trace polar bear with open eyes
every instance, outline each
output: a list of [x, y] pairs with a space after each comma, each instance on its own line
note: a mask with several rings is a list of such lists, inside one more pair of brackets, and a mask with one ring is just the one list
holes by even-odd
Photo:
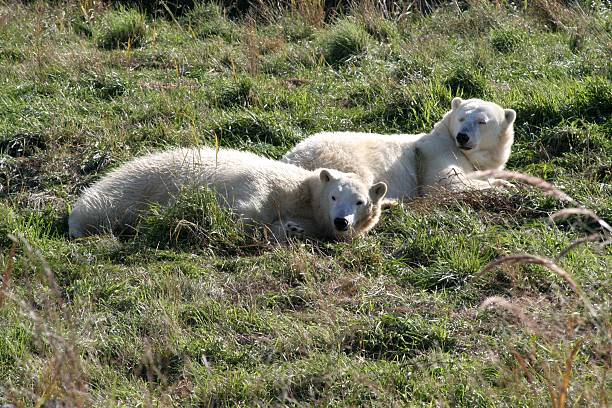
[[246, 152], [229, 149], [193, 148], [180, 148], [137, 158], [122, 165], [85, 190], [74, 206], [68, 220], [70, 236], [80, 237], [105, 231], [121, 231], [134, 225], [152, 203], [167, 204], [177, 199], [182, 189], [206, 187], [215, 192], [220, 205], [230, 208], [249, 223], [264, 224], [277, 241], [283, 241], [292, 236], [328, 239], [343, 239], [365, 233], [376, 224], [380, 216], [381, 201], [387, 190], [385, 183], [365, 184], [359, 176], [330, 169], [308, 170]]
[[359, 174], [367, 181], [383, 181], [388, 185], [387, 199], [409, 199], [441, 189], [453, 191], [488, 188], [492, 186], [510, 184], [502, 180], [471, 180], [466, 174], [479, 170], [502, 170], [509, 157], [514, 138], [513, 126], [516, 116], [515, 110], [505, 109], [494, 103], [476, 99], [463, 100], [457, 97], [452, 100], [451, 108], [435, 126], [431, 132], [416, 135], [400, 134], [388, 135], [352, 132], [325, 132], [313, 135], [304, 140], [284, 156], [282, 161], [310, 169], [326, 167]]

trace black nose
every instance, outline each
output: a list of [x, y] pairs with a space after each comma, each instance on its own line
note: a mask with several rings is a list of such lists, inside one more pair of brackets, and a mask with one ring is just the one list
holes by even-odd
[[349, 223], [345, 218], [335, 218], [334, 221], [335, 228], [341, 231], [345, 231], [348, 229]]
[[461, 133], [461, 132], [457, 134], [456, 138], [458, 143], [463, 145], [469, 141], [469, 136], [465, 133]]

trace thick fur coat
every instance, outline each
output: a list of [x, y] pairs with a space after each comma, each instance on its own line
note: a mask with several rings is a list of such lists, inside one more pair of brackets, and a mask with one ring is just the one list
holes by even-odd
[[436, 124], [430, 133], [385, 135], [381, 134], [350, 132], [326, 132], [312, 135], [300, 143], [283, 157], [282, 161], [310, 169], [325, 167], [358, 174], [368, 181], [384, 181], [388, 187], [387, 198], [394, 199], [411, 198], [441, 189], [455, 191], [469, 189], [483, 189], [495, 185], [507, 184], [502, 180], [472, 180], [467, 177], [468, 173], [478, 170], [502, 170], [509, 157], [514, 138], [513, 125], [516, 115], [515, 111], [484, 100], [453, 98], [452, 109]]
[[277, 240], [285, 240], [287, 236], [304, 235], [317, 238], [336, 238], [365, 233], [377, 222], [380, 214], [380, 202], [386, 191], [386, 187], [383, 182], [371, 187], [363, 183], [357, 175], [324, 169], [309, 171], [293, 165], [271, 160], [251, 153], [227, 149], [216, 150], [208, 148], [183, 148], [144, 156], [133, 160], [112, 171], [85, 191], [75, 204], [68, 221], [70, 233], [74, 238], [107, 230], [120, 231], [136, 224], [138, 218], [152, 203], [167, 204], [176, 199], [184, 188], [208, 187], [214, 191], [220, 204], [230, 208], [246, 220], [265, 225]]

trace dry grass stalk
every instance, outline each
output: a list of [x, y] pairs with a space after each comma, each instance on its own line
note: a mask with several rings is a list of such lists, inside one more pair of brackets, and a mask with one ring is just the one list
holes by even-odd
[[558, 396], [558, 408], [563, 408], [567, 399], [567, 393], [569, 386], [569, 382], [570, 380], [572, 367], [574, 359], [581, 345], [581, 341], [579, 340], [575, 344], [566, 360], [565, 368], [563, 372], [563, 375]]
[[552, 408], [557, 408], [558, 404], [557, 394], [554, 389], [553, 382], [550, 371], [551, 371], [550, 367], [544, 359], [542, 362], [543, 367], [540, 368], [543, 378], [544, 378], [546, 387], [549, 394]]
[[[58, 316], [48, 317], [41, 317], [34, 307], [12, 293], [8, 293], [6, 297], [18, 306], [19, 312], [28, 320], [34, 324], [34, 332], [41, 343], [49, 345], [51, 349], [49, 353], [50, 357], [44, 374], [39, 380], [40, 391], [29, 396], [37, 401], [35, 406], [41, 406], [48, 401], [60, 401], [61, 406], [81, 407], [90, 406], [90, 400], [87, 377], [81, 363], [81, 359], [76, 349], [74, 339], [69, 340], [52, 329], [51, 324], [61, 324], [62, 317]], [[14, 390], [23, 394], [27, 390]]]
[[612, 226], [611, 226], [592, 211], [588, 209], [584, 208], [566, 208], [568, 209], [563, 209], [549, 216], [552, 222], [556, 221], [557, 219], [567, 217], [573, 215], [584, 215], [589, 217], [593, 219], [605, 230], [610, 233], [612, 233]]
[[46, 280], [49, 287], [51, 289], [56, 301], [61, 305], [63, 304], [62, 298], [59, 286], [56, 281], [53, 273], [48, 263], [40, 252], [34, 249], [28, 241], [23, 237], [17, 237], [13, 235], [7, 236], [12, 240], [14, 244], [22, 244], [25, 253], [33, 264], [40, 264], [45, 275]]
[[571, 349], [569, 354], [565, 360], [564, 368], [559, 367], [558, 369], [562, 375], [559, 382], [556, 385], [552, 375], [558, 370], [553, 370], [546, 361], [542, 361], [541, 372], [545, 380], [547, 389], [551, 399], [551, 406], [554, 408], [565, 408], [566, 403], [573, 362], [582, 344], [581, 340], [578, 340]]
[[[589, 299], [568, 272], [564, 270], [555, 263], [575, 247], [585, 242], [610, 242], [604, 239], [612, 233], [612, 227], [593, 212], [585, 208], [567, 208], [550, 215], [551, 221], [573, 215], [581, 215], [589, 217], [595, 220], [603, 230], [574, 241], [557, 256], [554, 261], [546, 258], [527, 254], [519, 254], [507, 256], [493, 261], [484, 267], [475, 277], [476, 278], [504, 263], [513, 264], [536, 264], [545, 267], [566, 281], [571, 288], [580, 298], [596, 326], [603, 331], [605, 335], [609, 335], [607, 328], [598, 321], [596, 312]], [[555, 381], [553, 369], [543, 360], [539, 370], [543, 376], [551, 401], [552, 408], [564, 408], [567, 400], [573, 362], [582, 342], [578, 341], [574, 345], [565, 361], [564, 367], [559, 369], [562, 375], [560, 381]], [[564, 201], [576, 204], [576, 201], [553, 185], [539, 178], [515, 172], [505, 171], [483, 171], [470, 174], [469, 178], [496, 178], [517, 180], [542, 189], [546, 195], [552, 196]], [[489, 297], [481, 304], [480, 309], [495, 306], [503, 308], [509, 311], [519, 318], [523, 323], [530, 320], [519, 307], [500, 297]], [[525, 374], [528, 382], [532, 383], [533, 378], [529, 371], [529, 367], [524, 357], [514, 351], [512, 351], [521, 369]]]
[[[51, 290], [48, 297], [45, 297], [45, 304], [39, 313], [36, 308], [12, 293], [4, 291], [5, 296], [18, 306], [19, 312], [34, 325], [34, 332], [42, 344], [48, 344], [51, 349], [49, 362], [46, 373], [40, 380], [41, 389], [39, 395], [33, 396], [38, 400], [35, 406], [41, 406], [47, 401], [59, 401], [67, 406], [81, 407], [90, 405], [89, 394], [85, 372], [82, 366], [80, 356], [75, 347], [76, 342], [73, 338], [68, 339], [58, 333], [59, 329], [54, 329], [51, 325], [73, 327], [70, 316], [64, 313], [60, 314], [55, 312], [64, 310], [60, 291], [51, 268], [39, 251], [35, 250], [25, 238], [8, 235], [14, 244], [11, 252], [14, 256], [18, 244], [20, 244], [31, 263], [40, 265], [45, 274], [47, 285]], [[46, 316], [40, 316], [43, 311]], [[62, 400], [56, 400], [61, 396]]]
[[574, 240], [555, 257], [553, 261], [557, 262], [570, 252], [571, 250], [580, 245], [587, 242], [600, 242], [604, 244], [612, 242], [609, 240], [603, 240], [603, 236], [599, 233], [594, 233], [582, 238]]
[[256, 75], [258, 71], [258, 65], [261, 55], [259, 47], [260, 39], [257, 33], [257, 22], [252, 16], [248, 16], [245, 23], [246, 31], [245, 38], [246, 42], [245, 47], [245, 54], [247, 62], [247, 70], [249, 74]]
[[526, 378], [528, 383], [531, 384], [533, 383], [533, 377], [528, 368], [527, 363], [524, 357], [514, 349], [511, 349], [511, 352], [519, 364]]
[[2, 307], [4, 300], [5, 294], [8, 288], [9, 281], [13, 271], [14, 262], [14, 258], [16, 253], [16, 244], [14, 241], [9, 253], [9, 255], [7, 260], [7, 264], [5, 270], [3, 274], [2, 285], [0, 289], [0, 307]]
[[605, 245], [605, 244], [610, 243], [610, 239], [606, 240], [606, 235], [612, 234], [612, 227], [591, 210], [584, 208], [567, 208], [550, 215], [550, 220], [554, 222], [559, 219], [574, 215], [584, 215], [596, 221], [603, 230], [603, 233], [597, 232], [571, 242], [569, 246], [559, 253], [555, 259], [556, 262], [563, 257], [574, 248], [586, 242], [600, 242]]
[[553, 272], [566, 281], [575, 293], [580, 297], [591, 316], [595, 318], [597, 315], [589, 299], [586, 295], [573, 279], [570, 274], [561, 268], [552, 261], [546, 258], [528, 254], [520, 254], [516, 255], [512, 255], [500, 258], [493, 261], [488, 264], [479, 272], [473, 277], [476, 279], [490, 271], [494, 268], [502, 264], [535, 264], [543, 266]]
[[325, 0], [292, 0], [290, 3], [289, 10], [293, 13], [300, 15], [304, 20], [315, 27], [321, 27], [325, 20]]
[[509, 180], [517, 180], [533, 186], [542, 189], [546, 195], [552, 196], [564, 201], [572, 203], [576, 203], [576, 201], [568, 195], [551, 184], [540, 178], [522, 173], [503, 170], [488, 170], [486, 171], [479, 171], [468, 174], [468, 177], [473, 179], [494, 178]]

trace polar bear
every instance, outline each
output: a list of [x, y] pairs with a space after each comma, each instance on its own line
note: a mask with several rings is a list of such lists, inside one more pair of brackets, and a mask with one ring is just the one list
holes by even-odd
[[325, 132], [313, 135], [301, 142], [283, 157], [282, 161], [310, 169], [325, 167], [358, 174], [368, 182], [375, 180], [386, 182], [388, 187], [387, 199], [409, 199], [441, 189], [455, 191], [467, 189], [483, 189], [495, 185], [506, 185], [505, 180], [470, 180], [465, 174], [479, 170], [502, 170], [509, 157], [514, 137], [512, 128], [517, 114], [511, 109], [505, 109], [494, 103], [476, 99], [463, 100], [457, 97], [452, 100], [451, 108], [435, 126], [431, 132], [414, 135], [402, 134], [389, 135], [349, 132]]
[[246, 220], [265, 225], [278, 241], [284, 241], [290, 236], [340, 239], [365, 233], [376, 224], [380, 216], [380, 205], [387, 189], [385, 183], [380, 182], [367, 187], [357, 175], [330, 169], [308, 170], [246, 152], [227, 149], [216, 150], [208, 148], [181, 148], [137, 158], [119, 167], [85, 190], [75, 204], [68, 221], [70, 236], [80, 237], [105, 230], [121, 230], [136, 223], [139, 216], [152, 203], [166, 204], [174, 200], [182, 189], [206, 186], [214, 191], [219, 203], [232, 209]]

